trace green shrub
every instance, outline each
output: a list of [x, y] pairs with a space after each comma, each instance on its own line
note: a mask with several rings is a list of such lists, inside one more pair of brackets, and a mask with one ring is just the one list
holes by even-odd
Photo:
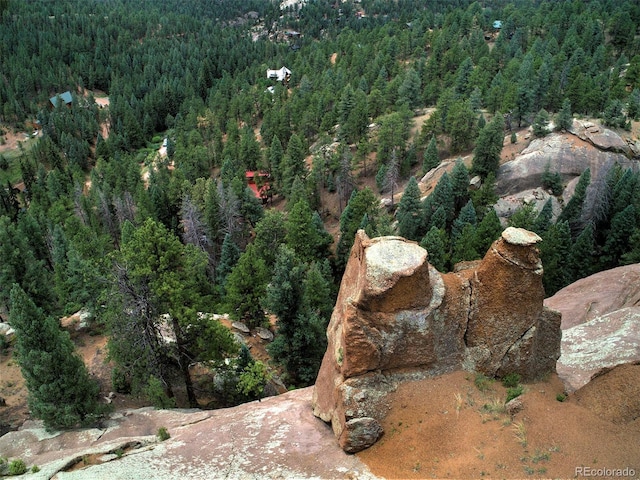
[[161, 440], [159, 441], [164, 441], [170, 438], [170, 435], [166, 428], [167, 427], [160, 427], [157, 432], [157, 437]]
[[521, 377], [519, 374], [515, 373], [509, 373], [502, 378], [502, 385], [505, 387], [510, 388], [517, 387], [520, 381]]
[[519, 396], [523, 393], [523, 386], [521, 385], [517, 385], [516, 387], [508, 388], [507, 391], [507, 397], [505, 403], [507, 403], [511, 400], [518, 397]]
[[22, 459], [17, 459], [10, 462], [8, 468], [8, 474], [11, 475], [19, 475], [23, 474], [27, 472], [27, 468], [25, 463]]
[[492, 381], [491, 379], [480, 373], [477, 373], [475, 376], [474, 383], [477, 388], [482, 392], [487, 392], [485, 391], [490, 390], [490, 388]]
[[567, 395], [563, 393], [558, 393], [556, 396], [556, 400], [560, 402], [564, 402], [567, 398]]

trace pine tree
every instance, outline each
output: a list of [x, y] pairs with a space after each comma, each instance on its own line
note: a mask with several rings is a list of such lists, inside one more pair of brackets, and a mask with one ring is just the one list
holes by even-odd
[[412, 176], [409, 180], [396, 212], [396, 217], [398, 221], [398, 231], [399, 235], [411, 240], [415, 241], [419, 240], [419, 234], [422, 228], [422, 213], [421, 215], [422, 205], [420, 199], [420, 190], [416, 179]]
[[221, 293], [225, 291], [225, 286], [227, 278], [236, 264], [241, 254], [239, 247], [237, 245], [233, 240], [230, 234], [226, 234], [222, 246], [220, 258], [216, 270], [216, 282]]
[[447, 172], [444, 172], [433, 191], [429, 196], [432, 207], [435, 206], [437, 208], [442, 207], [445, 211], [448, 225], [453, 220], [455, 213], [455, 200], [453, 194], [453, 189], [450, 178]]
[[549, 113], [544, 109], [538, 111], [535, 117], [532, 125], [533, 129], [533, 133], [538, 137], [543, 137], [545, 136], [550, 132], [548, 127], [550, 119]]
[[430, 229], [420, 242], [420, 245], [427, 250], [429, 263], [441, 272], [446, 272], [448, 263], [448, 238], [445, 231], [436, 227], [432, 227]]
[[302, 141], [297, 134], [292, 134], [287, 147], [286, 155], [284, 156], [282, 169], [282, 190], [286, 197], [288, 196], [291, 190], [294, 181], [297, 177], [304, 178], [306, 173], [306, 166], [304, 162], [304, 149]]
[[438, 166], [440, 162], [438, 154], [436, 140], [435, 136], [432, 137], [424, 153], [423, 159], [422, 176], [432, 169]]
[[33, 415], [43, 421], [47, 430], [53, 430], [91, 424], [97, 420], [104, 410], [97, 401], [99, 390], [97, 382], [90, 377], [82, 360], [76, 352], [68, 334], [62, 331], [54, 318], [46, 316], [18, 285], [14, 285], [10, 294], [10, 322], [17, 336], [15, 355], [25, 380], [28, 392], [28, 406]]
[[516, 211], [508, 220], [508, 225], [512, 227], [518, 228], [522, 228], [528, 230], [533, 230], [538, 214], [536, 210], [534, 205], [529, 204], [525, 204]]
[[475, 236], [475, 226], [471, 224], [466, 224], [458, 237], [454, 242], [451, 262], [454, 266], [458, 262], [475, 260], [481, 258], [481, 256], [475, 248], [476, 243]]
[[463, 161], [459, 157], [451, 173], [452, 192], [455, 200], [456, 211], [463, 207], [468, 201], [470, 197], [469, 194], [469, 172]]
[[264, 260], [257, 255], [254, 245], [250, 243], [227, 278], [225, 304], [232, 318], [244, 321], [250, 328], [262, 325], [265, 319], [264, 311], [261, 305], [261, 300], [265, 294], [269, 276]]
[[471, 225], [473, 227], [477, 227], [477, 216], [473, 204], [470, 199], [467, 204], [461, 209], [459, 214], [453, 223], [451, 231], [451, 239], [455, 244], [461, 235], [463, 230], [467, 225]]
[[594, 273], [597, 263], [595, 256], [596, 246], [595, 244], [594, 229], [592, 224], [588, 224], [577, 237], [575, 241], [571, 245], [568, 264], [569, 274], [570, 275], [569, 282], [572, 283], [582, 278], [584, 278]]
[[286, 233], [286, 222], [284, 214], [277, 210], [271, 210], [267, 211], [261, 221], [257, 224], [254, 232], [255, 236], [253, 244], [256, 249], [256, 253], [259, 258], [263, 259], [267, 268], [271, 269], [275, 263], [278, 250], [280, 245], [285, 243]]
[[489, 209], [480, 222], [476, 230], [474, 248], [480, 255], [484, 255], [489, 249], [493, 242], [499, 238], [503, 230], [501, 223], [494, 208], [489, 208]]
[[633, 233], [638, 226], [637, 215], [634, 205], [630, 204], [623, 210], [615, 215], [611, 222], [611, 227], [606, 238], [606, 241], [602, 249], [603, 255], [603, 260], [605, 268], [612, 268], [619, 265], [622, 255], [630, 249], [630, 239]]
[[565, 99], [562, 104], [562, 108], [558, 113], [556, 117], [556, 129], [561, 131], [564, 130], [566, 131], [571, 129], [573, 124], [573, 119], [571, 107], [571, 102], [567, 99]]
[[532, 230], [539, 235], [543, 235], [548, 229], [551, 224], [551, 222], [553, 215], [552, 201], [550, 197], [545, 203], [543, 207], [536, 218], [534, 223], [532, 226]]
[[363, 218], [366, 214], [370, 220], [376, 216], [378, 208], [378, 201], [374, 194], [368, 187], [360, 191], [354, 190], [349, 201], [340, 218], [340, 235], [336, 250], [336, 259], [339, 269], [345, 269], [350, 251], [355, 239], [355, 234], [362, 224]]
[[293, 207], [289, 213], [286, 224], [286, 230], [285, 241], [287, 246], [294, 251], [299, 258], [306, 262], [310, 262], [314, 260], [323, 258], [327, 253], [327, 249], [326, 236], [321, 236], [313, 220], [313, 214], [306, 200], [299, 200]]
[[581, 175], [575, 188], [573, 195], [562, 211], [557, 221], [567, 221], [574, 232], [580, 221], [584, 201], [586, 197], [587, 189], [591, 181], [591, 173], [588, 167]]
[[540, 245], [540, 256], [544, 270], [543, 281], [546, 296], [551, 296], [569, 283], [568, 267], [569, 255], [572, 241], [569, 226], [566, 221], [560, 221], [555, 224], [551, 225], [543, 237], [543, 241]]
[[491, 173], [497, 174], [500, 162], [500, 155], [503, 146], [504, 132], [504, 120], [501, 114], [496, 114], [493, 118], [480, 132], [477, 139], [472, 166], [472, 173], [480, 176], [484, 179]]
[[279, 251], [272, 278], [267, 289], [264, 305], [268, 310], [277, 316], [277, 330], [275, 340], [267, 347], [274, 361], [284, 366], [292, 384], [302, 387], [311, 383], [315, 380], [326, 347], [325, 332], [328, 321], [327, 313], [329, 309], [326, 297], [321, 299], [318, 295], [329, 291], [328, 282], [317, 269], [311, 274], [291, 249], [283, 245]]

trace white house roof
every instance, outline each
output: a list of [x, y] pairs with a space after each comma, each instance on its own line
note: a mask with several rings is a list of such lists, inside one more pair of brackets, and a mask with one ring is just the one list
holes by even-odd
[[281, 81], [285, 80], [288, 76], [290, 76], [292, 72], [287, 68], [283, 66], [281, 69], [277, 70], [272, 70], [268, 69], [267, 72], [267, 78], [274, 79], [278, 80], [276, 81]]

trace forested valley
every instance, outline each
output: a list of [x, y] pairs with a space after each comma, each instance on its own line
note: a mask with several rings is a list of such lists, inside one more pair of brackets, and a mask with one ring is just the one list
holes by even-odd
[[[93, 422], [105, 411], [97, 399], [98, 388], [74, 353], [70, 336], [59, 328], [58, 318], [83, 309], [90, 313], [92, 331], [109, 337], [113, 390], [143, 397], [156, 406], [226, 406], [260, 398], [275, 375], [289, 388], [313, 384], [326, 346], [325, 333], [355, 233], [363, 228], [369, 236], [400, 235], [424, 245], [434, 266], [444, 273], [460, 261], [480, 259], [504, 228], [494, 210], [496, 176], [505, 134], [529, 125], [537, 137], [570, 127], [573, 116], [593, 118], [613, 129], [629, 129], [640, 117], [640, 5], [635, 1], [369, 0], [337, 2], [314, 0], [284, 7], [269, 0], [87, 0], [82, 2], [0, 0], [0, 145], [10, 133], [28, 132], [23, 142], [0, 155], [0, 315], [18, 331], [12, 345], [2, 338], [1, 350], [13, 350], [29, 389], [29, 409], [51, 429]], [[550, 205], [539, 211], [523, 207], [508, 222], [540, 234], [546, 294], [597, 271], [640, 261], [640, 173], [615, 167], [595, 186], [587, 169], [559, 217], [553, 218]], [[251, 328], [272, 326], [271, 363], [256, 360], [212, 314], [227, 314]], [[473, 154], [471, 167], [460, 161], [423, 200], [415, 181], [446, 158]], [[563, 179], [550, 167], [544, 186], [559, 196]], [[207, 384], [192, 375], [194, 363], [216, 373]], [[417, 133], [411, 134], [415, 115], [432, 112]], [[402, 200], [381, 208], [380, 197], [391, 198], [403, 186]], [[477, 191], [469, 190], [469, 178], [478, 175], [483, 183]], [[266, 71], [286, 68], [283, 78], [270, 78]]]

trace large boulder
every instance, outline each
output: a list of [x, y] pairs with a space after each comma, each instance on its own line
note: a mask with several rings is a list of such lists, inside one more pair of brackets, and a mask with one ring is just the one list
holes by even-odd
[[637, 170], [638, 162], [632, 160], [622, 153], [601, 149], [591, 143], [569, 133], [553, 133], [542, 138], [534, 139], [526, 149], [515, 159], [500, 166], [497, 176], [496, 187], [496, 193], [501, 197], [536, 188], [543, 184], [542, 179], [547, 168], [554, 173], [558, 172], [566, 184], [574, 178], [580, 176], [586, 169], [590, 167], [592, 180], [596, 179], [601, 171], [606, 171], [614, 164], [619, 164], [623, 169], [630, 168]]
[[622, 364], [640, 362], [640, 307], [626, 307], [597, 317], [585, 323], [568, 328], [563, 331], [562, 352], [557, 365], [557, 371], [568, 392], [572, 392], [584, 386], [602, 371]]
[[618, 365], [640, 361], [640, 264], [635, 264], [604, 271], [578, 281], [560, 290], [553, 296], [545, 300], [545, 305], [562, 313], [562, 354], [557, 363], [557, 372], [569, 393], [581, 388], [602, 372]]
[[624, 140], [616, 133], [593, 122], [584, 120], [574, 119], [572, 127], [569, 131], [581, 139], [590, 143], [597, 148], [604, 151], [609, 151], [623, 154], [629, 157], [633, 156], [632, 150], [628, 143]]
[[564, 330], [617, 310], [628, 307], [640, 307], [640, 264], [634, 264], [603, 271], [577, 281], [565, 287], [544, 301], [545, 305], [562, 313], [562, 329]]
[[427, 252], [414, 242], [398, 237], [369, 238], [361, 230], [356, 236], [327, 333], [328, 345], [315, 386], [313, 399], [314, 413], [331, 425], [344, 451], [353, 452], [366, 448], [376, 441], [382, 431], [379, 422], [387, 412], [386, 396], [401, 382], [462, 369], [481, 372], [491, 376], [518, 373], [524, 378], [534, 378], [554, 371], [560, 344], [560, 315], [543, 306], [542, 268], [535, 244], [541, 239], [535, 233], [509, 227], [492, 246], [482, 261], [456, 273], [442, 275], [427, 263]]

